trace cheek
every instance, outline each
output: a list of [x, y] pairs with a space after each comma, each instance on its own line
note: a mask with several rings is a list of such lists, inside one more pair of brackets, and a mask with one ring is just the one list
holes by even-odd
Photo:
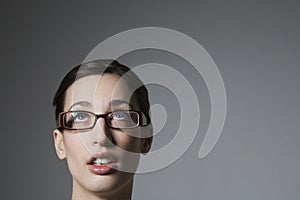
[[140, 159], [141, 147], [141, 139], [136, 137], [134, 137], [125, 133], [121, 133], [114, 138], [116, 143], [116, 145], [119, 149], [115, 151], [118, 155], [119, 161], [118, 170], [121, 171], [133, 173], [136, 171]]
[[74, 160], [74, 159], [82, 157], [84, 154], [84, 149], [80, 141], [78, 136], [74, 134], [66, 134], [64, 140], [65, 138], [65, 145], [67, 160], [71, 160], [70, 159]]
[[131, 134], [124, 133], [120, 133], [118, 134], [114, 134], [114, 139], [116, 143], [116, 145], [122, 149], [130, 152], [134, 152], [136, 153], [140, 152], [141, 148], [141, 138], [131, 136], [133, 135]]
[[86, 152], [82, 145], [78, 136], [79, 135], [70, 134], [66, 134], [65, 138], [64, 136], [65, 141], [66, 159], [68, 167], [69, 170], [72, 176], [76, 179], [81, 179], [82, 168], [85, 167], [86, 163], [86, 159], [85, 161], [86, 156]]

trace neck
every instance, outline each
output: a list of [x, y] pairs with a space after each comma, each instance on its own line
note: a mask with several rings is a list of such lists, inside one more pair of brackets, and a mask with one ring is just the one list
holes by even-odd
[[119, 199], [126, 200], [131, 200], [132, 191], [133, 185], [133, 177], [127, 184], [122, 187], [117, 189], [110, 192], [102, 193], [92, 191], [88, 191], [87, 189], [83, 187], [79, 184], [73, 179], [72, 199], [73, 200], [80, 200], [84, 199], [95, 200], [121, 200]]

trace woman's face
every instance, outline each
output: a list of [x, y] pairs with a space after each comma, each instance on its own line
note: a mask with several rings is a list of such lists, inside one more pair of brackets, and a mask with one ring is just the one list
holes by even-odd
[[[82, 131], [64, 130], [62, 134], [59, 130], [54, 130], [54, 139], [57, 152], [60, 159], [66, 158], [69, 170], [73, 178], [73, 186], [80, 191], [87, 191], [107, 194], [112, 193], [121, 188], [129, 187], [132, 182], [133, 177], [133, 173], [124, 172], [121, 170], [130, 167], [134, 173], [139, 160], [139, 153], [147, 153], [151, 145], [151, 140], [139, 137], [133, 137], [133, 135], [147, 134], [151, 134], [151, 126], [146, 127], [122, 130], [108, 128], [104, 118], [99, 118], [94, 128]], [[126, 84], [121, 84], [121, 86], [116, 88], [115, 87], [120, 77], [114, 75], [106, 74], [102, 76], [92, 75], [77, 80], [70, 86], [66, 92], [65, 98], [64, 111], [89, 111], [98, 114], [104, 114], [116, 110], [137, 110], [137, 106], [125, 102], [128, 102], [130, 91]]]

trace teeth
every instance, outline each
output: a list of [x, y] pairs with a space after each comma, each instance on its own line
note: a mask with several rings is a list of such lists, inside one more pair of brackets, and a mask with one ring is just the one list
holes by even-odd
[[93, 164], [98, 165], [105, 165], [111, 163], [112, 163], [112, 161], [106, 158], [98, 158], [94, 160], [93, 163]]

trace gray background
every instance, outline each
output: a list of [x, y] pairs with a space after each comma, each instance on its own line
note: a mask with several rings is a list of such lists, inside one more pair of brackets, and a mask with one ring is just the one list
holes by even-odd
[[[266, 200], [299, 199], [300, 193], [300, 147], [299, 122], [300, 116], [299, 74], [300, 16], [299, 1], [237, 1], [160, 1], [154, 2], [146, 1], [108, 1], [54, 2], [52, 1], [1, 1], [1, 112], [1, 138], [0, 142], [1, 162], [1, 199], [70, 199], [71, 189], [71, 179], [64, 161], [59, 161], [56, 157], [52, 140], [52, 131], [55, 126], [51, 100], [61, 79], [70, 68], [83, 60], [89, 51], [106, 38], [128, 29], [147, 26], [158, 26], [177, 30], [186, 34], [198, 41], [209, 53], [216, 63], [223, 77], [228, 97], [228, 111], [225, 126], [221, 137], [213, 151], [204, 160], [199, 160], [197, 155], [205, 133], [209, 116], [209, 97], [203, 81], [184, 60], [165, 52], [147, 50], [129, 53], [122, 58], [125, 64], [140, 64], [150, 62], [159, 62], [174, 66], [188, 77], [198, 94], [203, 121], [197, 137], [184, 156], [171, 165], [159, 171], [135, 176], [134, 199], [199, 199], [224, 200], [241, 199], [245, 200], [260, 199]], [[174, 101], [169, 107], [174, 111], [175, 117], [168, 119], [167, 126], [155, 139], [154, 149], [158, 149], [172, 139], [172, 130], [177, 128], [172, 121], [177, 121], [176, 114], [179, 109], [172, 109], [172, 105], [176, 108], [178, 102]], [[167, 89], [152, 85], [148, 87], [157, 94]], [[152, 101], [158, 102], [166, 98], [171, 98], [172, 94], [164, 93], [167, 97], [160, 99], [152, 95]]]

